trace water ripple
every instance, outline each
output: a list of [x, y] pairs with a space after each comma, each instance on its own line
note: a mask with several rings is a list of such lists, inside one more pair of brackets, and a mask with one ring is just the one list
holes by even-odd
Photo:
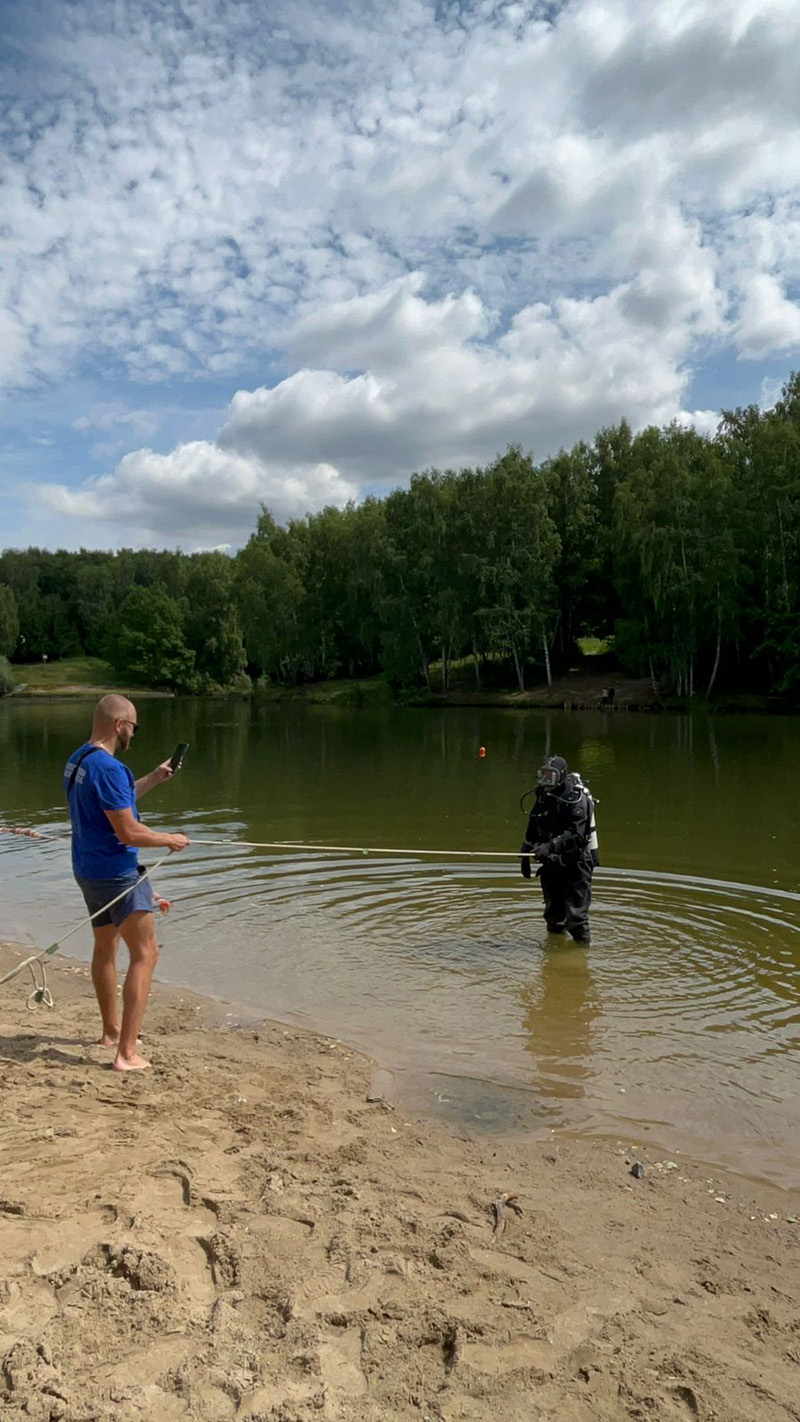
[[[623, 868], [605, 869], [596, 874], [591, 951], [545, 936], [538, 885], [522, 882], [516, 862], [460, 862], [251, 850], [233, 845], [175, 856], [158, 877], [176, 909], [164, 928], [166, 973], [174, 979], [292, 1020], [300, 1020], [364, 1046], [393, 1068], [401, 1095], [459, 1125], [535, 1129], [558, 1125], [637, 1134], [649, 1128], [707, 1158], [748, 1170], [757, 1152], [760, 1172], [786, 1183], [800, 1160], [800, 1112], [795, 1088], [800, 1045], [800, 894], [759, 885]], [[52, 905], [76, 904], [63, 845], [31, 845], [0, 837], [0, 878], [12, 903], [45, 937], [56, 929]], [[188, 831], [212, 836], [243, 832], [232, 816], [196, 817]], [[41, 828], [61, 828], [57, 817], [42, 815]], [[50, 896], [49, 927], [39, 929]]]

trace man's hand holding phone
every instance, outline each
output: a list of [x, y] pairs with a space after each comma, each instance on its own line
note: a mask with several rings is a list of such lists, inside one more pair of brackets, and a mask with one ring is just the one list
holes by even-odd
[[145, 793], [147, 789], [170, 780], [175, 773], [181, 769], [184, 757], [189, 747], [189, 743], [179, 743], [171, 758], [163, 762], [145, 779], [146, 785], [143, 781], [138, 793]]
[[179, 743], [176, 748], [168, 764], [170, 770], [173, 774], [180, 770], [186, 753], [189, 748], [189, 743]]

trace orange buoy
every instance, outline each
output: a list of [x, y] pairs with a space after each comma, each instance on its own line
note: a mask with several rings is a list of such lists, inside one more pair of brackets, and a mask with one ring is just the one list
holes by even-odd
[[478, 752], [479, 758], [485, 758], [486, 754], [486, 749], [484, 746], [480, 746]]

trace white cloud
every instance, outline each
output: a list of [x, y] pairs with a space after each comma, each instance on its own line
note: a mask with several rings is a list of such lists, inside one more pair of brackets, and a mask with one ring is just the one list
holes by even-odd
[[0, 385], [12, 381], [24, 361], [25, 337], [21, 322], [13, 311], [0, 309]]
[[700, 409], [698, 410], [681, 412], [676, 419], [678, 423], [687, 428], [694, 428], [699, 434], [710, 437], [714, 435], [719, 427], [721, 419], [720, 410]]
[[156, 411], [142, 409], [130, 409], [118, 403], [113, 402], [94, 405], [89, 411], [73, 421], [73, 429], [80, 432], [96, 430], [107, 432], [127, 428], [137, 437], [143, 438], [151, 437], [159, 427], [162, 418]]
[[[111, 472], [76, 489], [49, 484], [41, 496], [65, 515], [90, 508], [155, 536], [238, 539], [261, 498], [290, 513], [345, 498], [361, 485], [399, 482], [417, 467], [484, 460], [514, 439], [542, 454], [624, 414], [637, 424], [679, 416], [694, 367], [712, 345], [755, 361], [797, 346], [800, 275], [800, 140], [796, 102], [800, 9], [793, 0], [573, 0], [556, 8], [533, 1], [449, 7], [409, 0], [399, 4], [239, 0], [144, 0], [131, 10], [88, 0], [72, 8], [33, 0], [17, 13], [31, 67], [8, 71], [10, 99], [0, 118], [0, 150], [5, 152], [0, 311], [0, 377], [8, 387], [55, 383], [77, 367], [98, 386], [96, 403], [76, 424], [100, 459], [155, 437], [158, 417], [115, 397], [114, 371], [153, 389], [212, 378], [238, 391], [216, 443], [183, 442], [172, 453], [132, 452]], [[712, 411], [684, 416], [702, 425]]]
[[433, 305], [420, 296], [425, 282], [423, 272], [414, 272], [362, 296], [316, 304], [316, 308], [302, 315], [287, 338], [287, 349], [293, 363], [339, 369], [397, 370], [422, 344], [429, 355], [438, 355], [465, 342], [487, 335], [493, 322], [478, 296], [470, 290], [459, 297], [449, 295]]
[[[397, 485], [414, 470], [432, 465], [450, 468], [489, 460], [507, 444], [510, 432], [541, 455], [626, 415], [637, 425], [680, 416], [683, 379], [677, 367], [688, 340], [686, 323], [675, 324], [670, 341], [655, 343], [652, 330], [666, 319], [660, 295], [631, 282], [592, 300], [563, 299], [552, 307], [536, 303], [519, 312], [507, 330], [488, 341], [495, 320], [476, 297], [426, 301], [415, 279], [329, 309], [321, 319], [304, 318], [298, 329], [298, 346], [339, 353], [346, 368], [353, 341], [362, 337], [370, 351], [372, 370], [352, 376], [328, 369], [303, 368], [274, 387], [236, 392], [216, 443], [192, 442], [164, 455], [143, 449], [124, 457], [114, 474], [88, 480], [78, 491], [59, 485], [39, 486], [36, 497], [58, 513], [145, 530], [147, 539], [190, 545], [203, 536], [240, 543], [252, 529], [262, 500], [281, 519], [357, 497], [359, 488]], [[688, 282], [681, 300], [704, 307], [704, 284]], [[716, 423], [712, 411], [681, 416], [701, 429]]]
[[788, 299], [777, 277], [764, 272], [753, 274], [746, 286], [738, 323], [738, 341], [743, 355], [754, 358], [793, 348], [800, 348], [800, 305]]
[[236, 394], [219, 442], [225, 448], [261, 458], [295, 452], [308, 461], [328, 456], [361, 483], [397, 482], [424, 465], [448, 466], [489, 459], [513, 437], [544, 453], [626, 413], [636, 424], [677, 415], [685, 379], [679, 368], [691, 342], [692, 316], [703, 330], [715, 321], [715, 291], [699, 260], [696, 271], [675, 282], [642, 279], [618, 285], [610, 294], [581, 300], [564, 297], [551, 305], [536, 302], [518, 312], [504, 333], [493, 331], [498, 321], [471, 292], [457, 304], [449, 298], [426, 302], [415, 279], [330, 308], [320, 317], [301, 320], [295, 348], [339, 365], [345, 371], [356, 364], [354, 344], [364, 353], [368, 374], [304, 368], [275, 387]]
[[783, 381], [772, 377], [764, 377], [761, 384], [757, 403], [762, 410], [772, 410], [782, 396]]
[[126, 455], [113, 474], [89, 479], [76, 490], [61, 484], [40, 484], [30, 493], [53, 512], [94, 525], [100, 523], [119, 530], [123, 541], [163, 542], [187, 548], [211, 539], [216, 547], [226, 538], [228, 543], [239, 544], [252, 532], [261, 502], [267, 503], [282, 520], [330, 503], [342, 505], [356, 493], [331, 467], [323, 464], [296, 466], [286, 463], [263, 464], [202, 440], [182, 445], [166, 456], [145, 448]]

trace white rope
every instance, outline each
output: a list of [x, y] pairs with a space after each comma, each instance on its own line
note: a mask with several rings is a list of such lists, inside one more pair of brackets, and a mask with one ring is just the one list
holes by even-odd
[[135, 884], [129, 885], [110, 901], [87, 918], [82, 919], [47, 948], [40, 953], [29, 957], [0, 978], [0, 986], [10, 981], [26, 968], [30, 970], [34, 983], [34, 988], [26, 1001], [30, 1011], [40, 1004], [52, 1009], [54, 1002], [47, 986], [46, 971], [43, 963], [42, 970], [42, 982], [38, 983], [33, 965], [54, 954], [65, 941], [115, 905], [135, 888], [137, 884], [147, 879], [166, 862], [171, 855], [167, 854], [160, 860], [145, 870], [139, 875]]
[[[403, 848], [376, 846], [331, 845], [300, 841], [271, 841], [261, 842], [245, 841], [229, 837], [217, 839], [190, 836], [191, 846], [288, 849], [295, 851], [328, 852], [368, 856], [377, 854], [394, 856], [401, 855], [421, 857], [454, 857], [467, 858], [482, 857], [519, 859], [519, 851], [500, 850], [486, 851], [475, 851], [455, 849], [443, 849]], [[39, 831], [0, 826], [0, 831], [30, 838], [56, 840], [68, 839], [69, 835], [52, 834]]]
[[377, 854], [394, 856], [399, 855], [443, 857], [447, 856], [466, 857], [519, 858], [519, 851], [475, 851], [454, 849], [393, 848], [380, 846], [369, 847], [348, 845], [334, 845], [297, 841], [252, 842], [232, 839], [212, 839], [191, 837], [191, 845], [244, 847], [251, 848], [278, 848], [303, 851], [339, 853], [366, 856]]
[[[299, 841], [244, 841], [231, 838], [215, 839], [202, 837], [189, 840], [192, 846], [267, 849], [279, 849], [307, 853], [332, 853], [368, 857], [374, 855], [424, 857], [488, 858], [519, 859], [519, 852], [503, 851], [478, 851], [447, 849], [404, 848], [375, 846], [331, 845]], [[54, 1004], [47, 985], [46, 970], [42, 965], [42, 980], [38, 982], [33, 965], [54, 954], [67, 939], [112, 907], [129, 892], [128, 887], [114, 899], [86, 919], [82, 919], [44, 951], [25, 960], [0, 979], [0, 987], [28, 967], [35, 986], [26, 1002], [31, 1011], [39, 1003], [51, 1008]], [[70, 835], [45, 832], [27, 828], [0, 825], [0, 832], [37, 840], [62, 841], [70, 839]], [[167, 855], [142, 874], [141, 879], [147, 878], [167, 860]]]
[[[280, 849], [306, 853], [333, 853], [368, 857], [372, 855], [424, 857], [489, 858], [518, 858], [520, 854], [507, 851], [477, 851], [448, 849], [392, 848], [377, 846], [330, 845], [298, 841], [267, 841], [261, 842], [237, 840], [232, 838], [215, 839], [205, 838], [191, 838], [190, 845], [261, 849]], [[36, 973], [33, 965], [54, 954], [67, 939], [112, 907], [129, 892], [129, 887], [87, 919], [82, 919], [44, 951], [25, 960], [0, 979], [0, 987], [28, 967], [35, 985], [26, 1002], [30, 1011], [40, 1004], [51, 1008], [54, 1004], [47, 984], [46, 969], [43, 963], [41, 981], [37, 980]], [[0, 825], [0, 832], [30, 839], [56, 841], [67, 841], [71, 835], [45, 832], [27, 828]], [[147, 878], [167, 860], [167, 855], [142, 874], [141, 879]]]

